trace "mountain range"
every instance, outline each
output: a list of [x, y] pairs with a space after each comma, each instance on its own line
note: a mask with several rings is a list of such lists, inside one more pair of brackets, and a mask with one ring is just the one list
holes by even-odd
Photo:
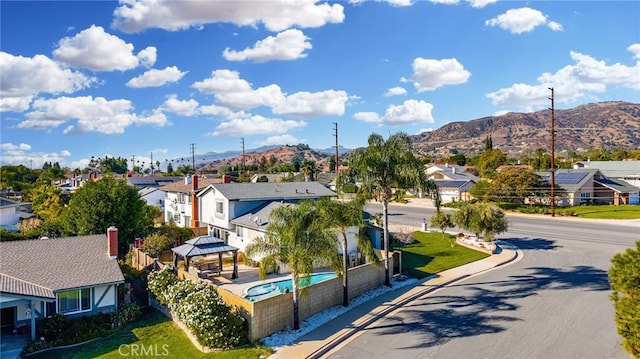
[[[445, 158], [456, 152], [471, 156], [479, 153], [485, 148], [485, 140], [490, 137], [494, 148], [500, 149], [510, 157], [517, 158], [522, 155], [533, 155], [538, 148], [550, 152], [552, 112], [550, 108], [530, 113], [510, 113], [471, 120], [448, 123], [436, 130], [410, 136], [418, 153], [436, 158]], [[601, 102], [581, 105], [570, 109], [553, 110], [556, 156], [568, 151], [580, 152], [589, 149], [623, 149], [636, 150], [640, 149], [640, 104], [625, 102]], [[273, 156], [281, 163], [291, 163], [294, 159], [315, 161], [320, 167], [328, 166], [329, 158], [335, 154], [335, 149], [312, 149], [302, 143], [297, 145], [269, 146], [245, 151], [244, 160], [245, 165], [257, 164], [261, 157], [268, 159]], [[234, 166], [242, 164], [243, 158], [241, 151], [229, 151], [222, 153], [208, 153], [204, 155], [209, 160], [204, 166], [204, 170], [226, 166]], [[352, 149], [340, 148], [340, 155], [347, 153]]]

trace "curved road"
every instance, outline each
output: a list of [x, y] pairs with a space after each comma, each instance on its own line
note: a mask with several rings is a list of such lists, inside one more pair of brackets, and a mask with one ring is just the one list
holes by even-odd
[[[640, 221], [607, 221], [525, 216], [509, 216], [510, 230], [498, 237], [504, 243], [519, 247], [524, 255], [517, 262], [470, 278], [416, 299], [391, 316], [379, 320], [330, 353], [329, 358], [630, 358], [620, 346], [620, 339], [616, 332], [607, 274], [613, 255], [635, 245], [635, 240], [640, 239]], [[390, 223], [402, 225], [418, 225], [432, 214], [432, 209], [394, 205], [390, 207]], [[375, 204], [367, 207], [373, 212], [379, 212]]]

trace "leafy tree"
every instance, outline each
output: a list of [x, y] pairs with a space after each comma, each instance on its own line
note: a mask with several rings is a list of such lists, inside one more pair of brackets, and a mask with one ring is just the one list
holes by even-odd
[[486, 137], [485, 142], [485, 151], [493, 150], [493, 147], [492, 138], [490, 135]]
[[105, 233], [108, 227], [113, 226], [118, 228], [121, 247], [125, 247], [127, 242], [137, 237], [142, 237], [153, 225], [153, 212], [146, 209], [147, 205], [140, 197], [137, 190], [133, 187], [128, 185], [124, 179], [118, 179], [108, 176], [96, 181], [89, 181], [76, 191], [70, 201], [64, 217], [67, 233], [81, 235]]
[[460, 166], [462, 166], [466, 165], [467, 161], [467, 159], [465, 155], [461, 153], [459, 153], [449, 157], [446, 161], [447, 163], [451, 163], [452, 162]]
[[23, 165], [14, 166], [12, 165], [8, 165], [0, 167], [0, 190], [7, 191], [19, 192], [29, 188], [35, 183], [38, 178], [38, 174], [34, 171]]
[[379, 260], [373, 248], [372, 242], [364, 233], [364, 202], [358, 199], [347, 202], [340, 201], [327, 198], [322, 198], [317, 203], [317, 207], [322, 217], [325, 222], [325, 226], [329, 228], [339, 237], [339, 241], [342, 251], [342, 266], [343, 306], [349, 306], [348, 283], [348, 271], [349, 267], [348, 248], [348, 236], [350, 231], [354, 226], [356, 229], [355, 237], [358, 249], [363, 253], [367, 260], [375, 265], [379, 264]]
[[293, 288], [293, 330], [299, 329], [299, 297], [307, 292], [300, 282], [308, 279], [313, 270], [315, 261], [324, 261], [336, 270], [340, 271], [340, 263], [337, 253], [335, 234], [323, 221], [316, 210], [314, 201], [304, 200], [295, 205], [284, 205], [275, 209], [271, 213], [264, 237], [255, 238], [246, 248], [246, 253], [249, 258], [260, 259], [259, 274], [261, 279], [266, 278], [267, 268], [274, 268], [278, 263], [288, 265], [291, 271], [291, 277]]
[[258, 162], [258, 171], [261, 172], [265, 172], [267, 169], [269, 165], [268, 166], [268, 162], [265, 156], [263, 156], [265, 155], [261, 156]]
[[487, 191], [487, 196], [493, 200], [524, 204], [527, 197], [540, 196], [548, 195], [550, 188], [550, 183], [543, 180], [533, 171], [515, 167], [508, 167], [498, 173], [491, 183]]
[[330, 156], [329, 159], [329, 172], [335, 172], [336, 170], [336, 161], [335, 156]]
[[635, 249], [629, 248], [623, 253], [616, 254], [612, 259], [612, 266], [609, 271], [609, 280], [612, 290], [611, 299], [614, 303], [615, 311], [615, 318], [618, 333], [623, 337], [623, 341], [622, 345], [626, 351], [630, 353], [633, 357], [640, 358], [640, 240], [637, 240]]
[[[120, 157], [114, 158], [116, 157], [109, 157], [105, 156], [105, 158], [100, 161], [99, 168], [100, 172], [104, 174], [114, 173], [119, 174], [123, 174], [127, 172], [128, 167], [128, 163], [127, 159]], [[159, 169], [159, 162], [158, 160], [157, 165]]]
[[491, 183], [485, 180], [481, 180], [475, 184], [469, 191], [470, 194], [474, 197], [480, 199], [485, 199], [488, 194], [489, 188], [491, 187]]
[[496, 235], [505, 232], [508, 228], [508, 221], [503, 210], [493, 203], [479, 202], [478, 203], [465, 205], [453, 214], [453, 221], [462, 229], [474, 232], [478, 238], [483, 234], [486, 240], [493, 241]]
[[[445, 240], [445, 233], [448, 228], [452, 228], [455, 226], [453, 222], [451, 214], [440, 212], [442, 211], [437, 211], [430, 219], [430, 226], [441, 229], [442, 235], [442, 239]], [[456, 242], [452, 242], [451, 244], [452, 248]]]
[[390, 286], [389, 247], [388, 204], [392, 198], [393, 188], [403, 189], [416, 188], [425, 191], [436, 199], [436, 206], [439, 207], [439, 196], [435, 184], [431, 181], [426, 179], [426, 175], [421, 161], [414, 156], [411, 149], [411, 139], [404, 133], [400, 132], [392, 135], [385, 141], [383, 137], [374, 133], [369, 136], [367, 147], [357, 149], [351, 152], [348, 162], [348, 170], [341, 172], [338, 178], [338, 184], [362, 182], [362, 184], [358, 193], [366, 199], [377, 198], [381, 199], [383, 210], [383, 232], [385, 276], [385, 285]]
[[498, 149], [493, 149], [489, 150], [485, 150], [478, 159], [477, 167], [481, 177], [488, 178], [494, 178], [496, 171], [495, 173], [496, 168], [505, 163], [506, 159], [506, 154], [502, 151]]
[[30, 196], [33, 211], [38, 217], [46, 221], [49, 220], [56, 220], [61, 218], [65, 207], [62, 198], [62, 191], [55, 186], [48, 184], [42, 184], [36, 187], [35, 187], [29, 191], [29, 198]]
[[142, 246], [141, 245], [141, 250], [148, 254], [154, 258], [159, 258], [162, 252], [169, 249], [175, 245], [175, 240], [166, 235], [158, 233], [154, 233], [146, 237]]

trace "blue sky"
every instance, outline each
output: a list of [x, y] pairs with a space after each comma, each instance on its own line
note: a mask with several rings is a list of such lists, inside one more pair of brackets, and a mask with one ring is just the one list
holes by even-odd
[[555, 87], [556, 109], [569, 108], [585, 103], [616, 100], [640, 102], [640, 1], [494, 1], [490, 0], [376, 1], [197, 1], [125, 0], [104, 2], [88, 1], [1, 1], [0, 69], [1, 163], [41, 167], [44, 161], [57, 161], [63, 166], [84, 168], [91, 157], [116, 156], [148, 162], [152, 153], [155, 161], [189, 156], [191, 144], [195, 144], [197, 162], [208, 152], [240, 151], [243, 138], [246, 150], [266, 145], [306, 143], [314, 149], [334, 146], [333, 123], [338, 123], [340, 145], [349, 149], [365, 145], [368, 135], [375, 132], [384, 136], [401, 131], [412, 135], [456, 121], [463, 121], [510, 112], [529, 112], [549, 107], [550, 86]]

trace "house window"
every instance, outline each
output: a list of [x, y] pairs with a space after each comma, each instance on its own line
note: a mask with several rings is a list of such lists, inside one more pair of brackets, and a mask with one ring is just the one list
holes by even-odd
[[587, 199], [591, 198], [591, 193], [589, 192], [582, 192], [584, 193], [580, 193], [581, 200], [582, 199]]
[[173, 221], [176, 223], [180, 223], [180, 213], [173, 213]]
[[216, 201], [216, 215], [219, 216], [224, 216], [224, 202], [220, 201]]
[[236, 236], [239, 237], [243, 237], [243, 227], [239, 226], [236, 225]]
[[45, 304], [45, 308], [46, 312], [45, 313], [45, 317], [49, 317], [56, 313], [56, 302], [46, 302]]
[[69, 314], [87, 311], [91, 310], [91, 288], [85, 288], [84, 289], [65, 291], [57, 293], [58, 305], [58, 312], [60, 313]]

